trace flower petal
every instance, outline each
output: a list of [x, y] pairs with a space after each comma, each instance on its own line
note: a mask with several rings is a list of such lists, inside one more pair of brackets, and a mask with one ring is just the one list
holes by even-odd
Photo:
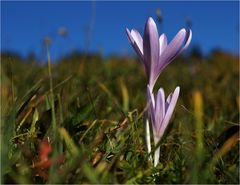
[[157, 129], [158, 130], [160, 129], [161, 125], [162, 122], [165, 114], [165, 94], [163, 88], [160, 88], [158, 91], [157, 96], [155, 110], [155, 117]]
[[157, 131], [156, 127], [155, 114], [155, 101], [154, 96], [151, 89], [149, 85], [147, 87], [147, 96], [148, 110], [148, 114], [149, 114], [151, 118], [151, 122], [153, 127], [153, 131], [155, 132]]
[[187, 32], [186, 41], [184, 46], [180, 52], [180, 53], [188, 47], [191, 41], [192, 37], [192, 33], [191, 29], [188, 29]]
[[167, 98], [165, 104], [165, 114], [167, 110], [169, 105], [172, 98], [173, 93], [171, 92]]
[[157, 27], [154, 21], [150, 16], [146, 22], [144, 34], [143, 46], [144, 60], [146, 64], [147, 67], [148, 65], [150, 70], [149, 79], [149, 84], [152, 89], [154, 85], [154, 82], [153, 84], [155, 73], [157, 73], [157, 68], [159, 56], [159, 38], [158, 34]]
[[[152, 78], [150, 85], [154, 86], [157, 80], [157, 79], [161, 72], [160, 68], [161, 66], [161, 60], [159, 60], [158, 59], [157, 66], [152, 70], [154, 70]], [[162, 34], [159, 39], [159, 59], [160, 59], [160, 56], [167, 47], [167, 38], [165, 34]], [[153, 87], [152, 88], [153, 90]]]
[[159, 64], [160, 62], [159, 70], [160, 72], [176, 57], [185, 49], [187, 48], [190, 43], [192, 37], [192, 33], [190, 29], [189, 30], [183, 29], [181, 29], [163, 52], [159, 58]]
[[133, 29], [131, 30], [131, 34], [133, 38], [136, 43], [136, 44], [138, 47], [142, 55], [143, 55], [143, 40], [140, 34], [137, 30]]
[[141, 60], [143, 62], [144, 62], [143, 53], [143, 43], [141, 35], [135, 30], [131, 30], [131, 32], [127, 29], [129, 28], [126, 28], [126, 32], [129, 40], [132, 46], [137, 54]]
[[167, 110], [166, 109], [166, 113], [162, 122], [161, 126], [159, 130], [159, 134], [161, 138], [162, 136], [163, 135], [166, 128], [170, 120], [172, 115], [177, 102], [180, 90], [180, 87], [176, 87], [176, 88], [173, 93]]
[[166, 48], [167, 46], [167, 38], [165, 34], [162, 34], [159, 39], [159, 57], [161, 55]]

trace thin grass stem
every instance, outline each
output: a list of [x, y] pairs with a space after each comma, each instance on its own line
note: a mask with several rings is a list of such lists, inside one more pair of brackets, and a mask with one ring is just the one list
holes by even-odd
[[48, 66], [49, 79], [50, 91], [50, 100], [51, 98], [50, 102], [51, 106], [52, 120], [53, 133], [53, 137], [55, 140], [57, 129], [56, 119], [55, 112], [54, 98], [53, 87], [52, 73], [51, 68], [51, 59], [50, 55], [49, 48], [48, 44], [46, 44], [47, 50]]

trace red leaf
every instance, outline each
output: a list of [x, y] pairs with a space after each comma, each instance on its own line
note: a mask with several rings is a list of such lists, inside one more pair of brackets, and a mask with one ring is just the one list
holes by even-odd
[[48, 156], [51, 151], [52, 151], [52, 147], [50, 143], [46, 140], [45, 140], [41, 142], [39, 149], [39, 154], [40, 162], [42, 162], [48, 160]]

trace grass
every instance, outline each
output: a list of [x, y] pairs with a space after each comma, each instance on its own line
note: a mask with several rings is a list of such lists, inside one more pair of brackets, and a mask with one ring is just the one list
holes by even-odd
[[155, 169], [148, 159], [147, 148], [145, 141], [144, 119], [146, 96], [146, 79], [143, 68], [135, 58], [112, 57], [104, 59], [97, 55], [83, 56], [79, 54], [73, 54], [61, 59], [56, 63], [47, 65], [38, 63], [33, 58], [25, 59], [13, 54], [1, 54], [1, 177], [2, 183], [99, 183], [124, 183], [128, 184], [143, 183], [221, 183], [235, 184], [239, 183], [239, 123], [239, 102], [238, 81], [239, 69], [238, 58], [221, 51], [217, 51], [204, 58], [191, 54], [186, 57], [179, 57], [161, 74], [156, 86], [163, 86], [167, 94], [174, 89], [177, 84], [181, 87], [180, 97], [172, 120], [160, 144], [161, 150], [160, 163]]

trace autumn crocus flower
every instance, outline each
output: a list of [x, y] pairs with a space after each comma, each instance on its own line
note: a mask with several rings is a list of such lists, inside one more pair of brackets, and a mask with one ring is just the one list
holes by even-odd
[[[147, 96], [149, 104], [149, 112], [151, 120], [153, 133], [154, 142], [155, 146], [156, 146], [162, 137], [169, 123], [179, 96], [180, 88], [181, 87], [176, 87], [176, 89], [165, 99], [165, 94], [163, 88], [161, 88], [158, 90], [156, 98], [154, 96], [149, 85], [148, 84], [147, 91]], [[154, 167], [158, 164], [160, 152], [160, 147], [159, 147], [155, 150], [154, 157]]]
[[[153, 19], [149, 17], [145, 25], [144, 35], [143, 38], [137, 30], [133, 29], [132, 30], [126, 29], [128, 37], [130, 42], [140, 59], [144, 65], [148, 80], [147, 95], [148, 93], [148, 103], [150, 106], [146, 120], [146, 140], [148, 153], [151, 153], [151, 147], [150, 126], [149, 121], [151, 120], [154, 139], [155, 146], [160, 140], [169, 122], [178, 98], [180, 89], [178, 86], [173, 93], [171, 93], [165, 101], [165, 96], [164, 92], [162, 88], [159, 89], [156, 100], [155, 99], [153, 93], [154, 86], [160, 74], [165, 67], [185, 49], [187, 48], [190, 42], [192, 37], [192, 33], [190, 29], [181, 29], [169, 44], [168, 44], [166, 35], [163, 33], [159, 38], [157, 27]], [[158, 165], [160, 150], [160, 148], [156, 148], [154, 156], [154, 166]], [[151, 155], [148, 160], [152, 160]]]
[[144, 65], [147, 75], [148, 79], [148, 83], [151, 91], [152, 91], [157, 80], [157, 79], [164, 68], [177, 56], [185, 49], [187, 48], [191, 40], [192, 34], [191, 30], [181, 29], [169, 44], [167, 42], [167, 36], [163, 33], [159, 38], [157, 27], [153, 19], [149, 17], [146, 23], [143, 38], [137, 30], [133, 29], [130, 31], [127, 27], [126, 31], [130, 42], [140, 59]]

